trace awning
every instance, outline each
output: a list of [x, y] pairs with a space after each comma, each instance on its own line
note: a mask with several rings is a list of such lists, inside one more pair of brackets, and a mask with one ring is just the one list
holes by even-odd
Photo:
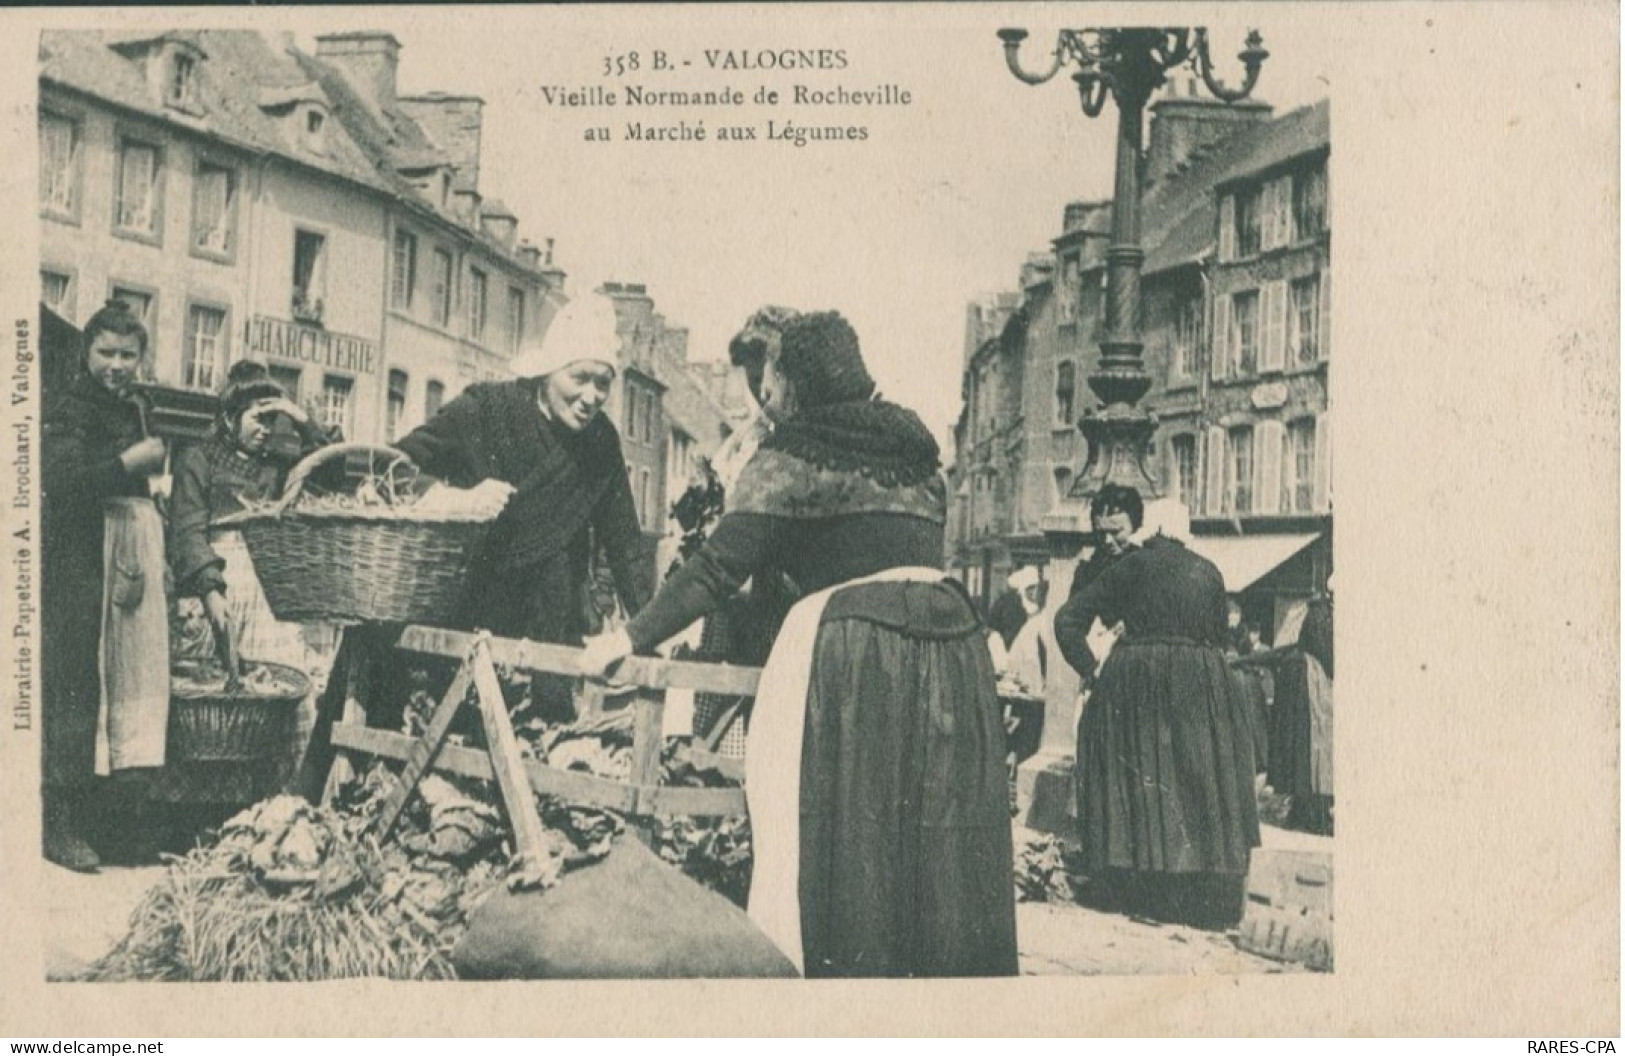
[[1281, 534], [1234, 537], [1195, 537], [1189, 544], [1191, 550], [1213, 562], [1222, 572], [1227, 592], [1232, 594], [1241, 593], [1319, 538], [1319, 533]]

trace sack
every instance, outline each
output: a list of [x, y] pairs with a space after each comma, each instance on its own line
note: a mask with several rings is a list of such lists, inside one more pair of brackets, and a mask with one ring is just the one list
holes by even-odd
[[462, 979], [624, 979], [797, 978], [793, 965], [736, 905], [668, 866], [634, 837], [622, 836], [602, 862], [566, 874], [557, 885], [543, 892], [496, 892], [470, 914], [468, 930], [453, 952], [453, 963]]

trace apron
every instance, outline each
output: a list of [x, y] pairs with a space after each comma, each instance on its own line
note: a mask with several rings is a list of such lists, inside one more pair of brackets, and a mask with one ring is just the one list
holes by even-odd
[[905, 567], [886, 570], [871, 576], [838, 584], [801, 599], [791, 608], [761, 674], [747, 742], [745, 790], [753, 844], [753, 872], [747, 911], [754, 923], [793, 962], [799, 974], [805, 975], [799, 892], [800, 866], [800, 801], [803, 737], [814, 650], [826, 603], [836, 591], [861, 584], [884, 582], [939, 582], [946, 578], [940, 569]]
[[104, 582], [99, 660], [100, 687], [95, 756], [95, 773], [105, 777], [117, 770], [160, 767], [164, 764], [169, 711], [168, 616], [165, 582], [164, 528], [154, 502], [145, 498], [117, 498], [105, 503]]

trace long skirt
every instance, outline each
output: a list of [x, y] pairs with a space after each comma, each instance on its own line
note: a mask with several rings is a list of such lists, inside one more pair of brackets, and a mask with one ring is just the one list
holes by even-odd
[[[880, 584], [849, 589], [850, 604], [834, 594], [817, 633], [809, 682], [802, 751], [799, 891], [806, 976], [810, 977], [1004, 976], [1017, 973], [1012, 863], [1004, 732], [989, 653], [967, 600], [939, 584]], [[905, 612], [915, 620], [890, 619]]]
[[106, 502], [104, 538], [104, 597], [100, 635], [101, 691], [95, 749], [96, 772], [104, 777], [116, 771], [159, 767], [164, 763], [169, 709], [169, 640], [162, 521], [152, 500], [143, 498], [118, 498]]
[[1301, 796], [1333, 794], [1333, 743], [1332, 684], [1318, 660], [1300, 650], [1288, 655], [1278, 666], [1276, 681], [1277, 696], [1273, 710], [1269, 772], [1271, 785], [1281, 794]]
[[1085, 865], [1093, 874], [1113, 870], [1170, 873], [1246, 874], [1251, 851], [1260, 841], [1254, 783], [1255, 766], [1249, 706], [1220, 649], [1183, 642], [1134, 641], [1130, 638], [1118, 643], [1100, 674], [1080, 723], [1078, 762], [1079, 823]]

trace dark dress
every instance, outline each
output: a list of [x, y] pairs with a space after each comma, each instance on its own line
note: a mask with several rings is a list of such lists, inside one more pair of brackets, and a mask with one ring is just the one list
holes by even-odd
[[649, 598], [649, 573], [640, 567], [642, 537], [618, 434], [603, 414], [578, 433], [555, 424], [540, 411], [532, 386], [519, 382], [475, 384], [442, 408], [435, 417], [395, 444], [424, 471], [462, 488], [490, 479], [506, 481], [517, 489], [473, 563], [464, 626], [542, 642], [576, 644], [598, 628], [588, 593], [588, 574], [595, 546], [603, 548], [621, 600], [630, 613]]
[[99, 648], [103, 602], [104, 500], [116, 498], [142, 498], [148, 494], [147, 476], [127, 474], [117, 456], [143, 438], [142, 413], [136, 402], [115, 396], [86, 373], [46, 401], [42, 416], [41, 477], [41, 564], [43, 781], [52, 786], [84, 786], [94, 779], [96, 729], [100, 700]]
[[[940, 583], [898, 582], [853, 585], [830, 594], [814, 643], [802, 750], [799, 896], [805, 971], [811, 977], [998, 976], [1017, 973], [1011, 833], [1007, 810], [1004, 735], [985, 632], [963, 590]], [[895, 567], [940, 567], [943, 551], [943, 492], [940, 479], [889, 488], [859, 475], [811, 470], [783, 451], [763, 451], [748, 466], [738, 486], [739, 500], [700, 549], [627, 626], [634, 648], [645, 652], [731, 596], [746, 577], [769, 567], [782, 569], [809, 594]]]
[[1332, 608], [1329, 599], [1322, 598], [1311, 601], [1295, 646], [1285, 651], [1277, 662], [1275, 680], [1277, 695], [1271, 730], [1270, 783], [1278, 792], [1294, 797], [1294, 807], [1300, 809], [1300, 799], [1333, 795], [1332, 681], [1333, 665], [1332, 636]]
[[[1080, 724], [1078, 766], [1079, 819], [1085, 864], [1093, 872], [1112, 870], [1182, 874], [1244, 875], [1259, 832], [1253, 784], [1254, 763], [1248, 705], [1225, 661], [1226, 601], [1222, 576], [1214, 565], [1177, 543], [1159, 537], [1115, 564], [1064, 606], [1056, 620], [1063, 650], [1098, 616], [1109, 625], [1123, 620], [1126, 630], [1103, 666]], [[1087, 671], [1094, 664], [1086, 649], [1067, 658]]]

